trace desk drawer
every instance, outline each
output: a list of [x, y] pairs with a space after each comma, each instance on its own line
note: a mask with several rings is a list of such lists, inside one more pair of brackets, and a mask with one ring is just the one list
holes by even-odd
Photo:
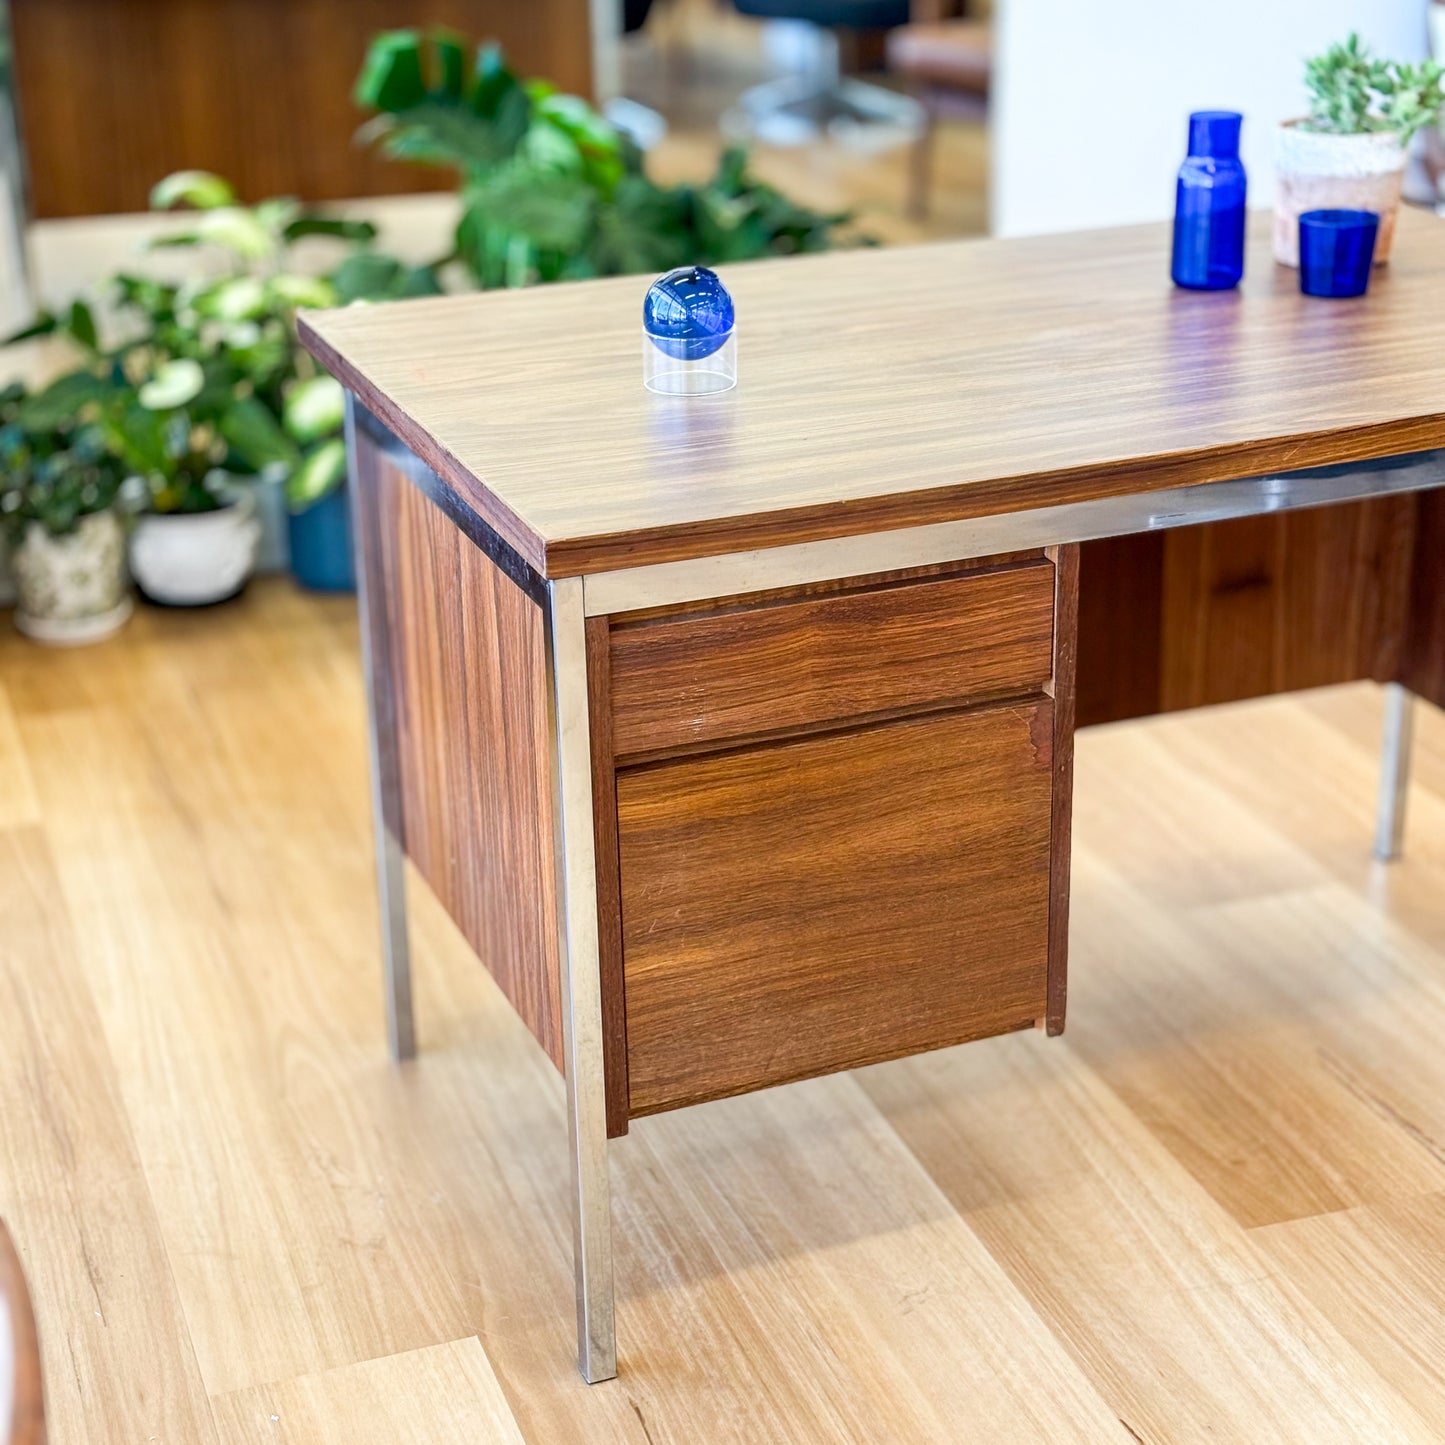
[[1051, 698], [910, 718], [853, 730], [656, 763], [619, 772], [616, 783], [630, 1111], [633, 1116], [1030, 1026], [1047, 1011], [1054, 716]]
[[814, 727], [963, 704], [975, 699], [1040, 692], [1052, 674], [1054, 565], [1042, 558], [1031, 562], [800, 598], [795, 597], [613, 626], [609, 639], [612, 746], [619, 759], [665, 754], [724, 740], [780, 736]]

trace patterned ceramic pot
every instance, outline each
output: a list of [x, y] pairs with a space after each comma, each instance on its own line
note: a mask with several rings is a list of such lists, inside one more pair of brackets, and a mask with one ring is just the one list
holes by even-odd
[[230, 599], [241, 591], [254, 568], [261, 528], [252, 493], [243, 491], [234, 502], [210, 512], [141, 515], [129, 543], [131, 572], [145, 599], [167, 606], [202, 606]]
[[1274, 236], [1275, 259], [1284, 265], [1298, 267], [1298, 218], [1302, 213], [1317, 209], [1362, 209], [1377, 212], [1381, 217], [1374, 264], [1388, 261], [1400, 202], [1407, 155], [1397, 136], [1391, 133], [1323, 134], [1303, 129], [1299, 120], [1284, 123], [1277, 132], [1277, 177]]
[[71, 645], [96, 641], [116, 631], [129, 617], [132, 607], [125, 567], [124, 532], [113, 510], [83, 516], [73, 532], [55, 537], [37, 523], [32, 523], [22, 542], [14, 549], [11, 559], [17, 590], [16, 626], [28, 636], [50, 644]]

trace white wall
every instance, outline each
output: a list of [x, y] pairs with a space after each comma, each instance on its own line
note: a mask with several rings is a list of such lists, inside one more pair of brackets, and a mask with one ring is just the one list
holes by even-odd
[[1209, 0], [1201, 5], [1175, 0], [998, 0], [996, 75], [992, 109], [992, 225], [996, 235], [1024, 234], [1159, 219], [1172, 214], [1175, 175], [1184, 153], [1188, 112], [1195, 109], [1236, 109], [1245, 115], [1242, 151], [1250, 183], [1250, 206], [1267, 206], [1272, 200], [1273, 126], [1304, 111], [1302, 60], [1355, 29], [1384, 55], [1414, 60], [1426, 53], [1426, 0]]

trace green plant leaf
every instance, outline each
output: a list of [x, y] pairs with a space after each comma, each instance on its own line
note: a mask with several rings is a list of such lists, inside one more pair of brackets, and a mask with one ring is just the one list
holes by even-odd
[[303, 214], [290, 222], [284, 229], [283, 234], [286, 241], [294, 241], [307, 236], [327, 236], [358, 243], [370, 241], [377, 235], [377, 228], [373, 223], [364, 219]]
[[92, 310], [84, 301], [76, 299], [69, 309], [66, 326], [67, 333], [88, 350], [95, 351], [98, 347], [98, 336], [96, 324]]
[[394, 296], [402, 274], [401, 263], [391, 256], [376, 252], [358, 251], [346, 259], [332, 274], [330, 279], [340, 302], [346, 304], [360, 300], [388, 299]]
[[0, 345], [9, 346], [23, 341], [55, 334], [60, 325], [58, 317], [48, 310], [42, 310], [34, 320], [19, 330], [6, 336]]
[[300, 443], [307, 444], [339, 431], [345, 417], [345, 392], [341, 384], [328, 374], [297, 381], [286, 394], [283, 411], [283, 423], [290, 436]]
[[420, 36], [415, 30], [396, 30], [377, 35], [370, 44], [354, 93], [358, 106], [385, 112], [395, 112], [416, 106], [426, 97], [427, 89], [424, 79]]
[[433, 90], [437, 93], [455, 101], [463, 99], [466, 74], [466, 42], [464, 37], [451, 30], [439, 29], [432, 32], [431, 41], [435, 61]]
[[307, 454], [288, 478], [286, 486], [287, 501], [293, 511], [299, 511], [317, 502], [342, 484], [346, 476], [346, 455], [344, 443], [339, 438], [323, 442]]
[[590, 234], [596, 197], [593, 188], [582, 178], [556, 174], [537, 174], [525, 168], [507, 168], [469, 190], [466, 203], [490, 228], [523, 237], [540, 249], [568, 251], [580, 249]]
[[235, 194], [228, 182], [213, 173], [199, 170], [183, 170], [168, 175], [153, 187], [148, 201], [152, 210], [167, 210], [181, 202], [199, 210], [207, 210], [235, 205]]
[[33, 433], [52, 431], [76, 425], [83, 410], [93, 403], [104, 399], [109, 392], [106, 383], [91, 372], [82, 370], [59, 377], [38, 393], [20, 403], [17, 418], [26, 431]]
[[164, 362], [138, 390], [137, 397], [142, 407], [152, 411], [169, 411], [184, 406], [200, 393], [205, 381], [205, 374], [199, 362], [190, 358], [180, 358]]
[[269, 301], [288, 308], [324, 308], [336, 305], [338, 300], [336, 289], [327, 278], [291, 273], [283, 273], [271, 278], [267, 285]]
[[124, 464], [140, 475], [163, 475], [172, 470], [172, 457], [167, 435], [167, 419], [164, 414], [148, 409], [131, 397], [125, 400], [102, 420], [102, 427], [110, 447]]
[[241, 207], [226, 207], [208, 211], [203, 215], [197, 228], [197, 234], [201, 240], [224, 247], [244, 261], [262, 260], [270, 256], [276, 246], [273, 235], [256, 217], [253, 212]]
[[247, 275], [225, 279], [196, 293], [192, 303], [200, 315], [214, 317], [225, 322], [236, 322], [259, 317], [265, 314], [267, 307], [266, 286], [259, 278]]
[[298, 465], [299, 455], [297, 448], [265, 403], [253, 396], [236, 399], [223, 411], [218, 422], [218, 431], [229, 447], [227, 466], [258, 472], [274, 467], [290, 469]]

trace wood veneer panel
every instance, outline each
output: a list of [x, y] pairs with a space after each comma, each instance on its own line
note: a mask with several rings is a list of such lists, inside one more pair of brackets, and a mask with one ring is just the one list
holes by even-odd
[[381, 538], [392, 651], [406, 851], [554, 1063], [563, 1068], [543, 635], [540, 609], [456, 529], [388, 457], [376, 455], [377, 510], [389, 523]]
[[801, 600], [776, 600], [611, 629], [612, 747], [619, 758], [688, 747], [723, 738], [741, 739], [909, 710], [955, 706], [990, 695], [1039, 692], [1053, 673], [1054, 568], [1043, 560], [1021, 566], [968, 572], [931, 581], [899, 583]]
[[1078, 634], [1079, 578], [1079, 547], [1067, 546], [1054, 549], [1055, 615], [1052, 677], [1049, 688], [1053, 700], [1053, 784], [1050, 829], [1051, 859], [1049, 937], [1047, 977], [1047, 1009], [1042, 1025], [1052, 1037], [1064, 1031], [1066, 1009], [1072, 848], [1073, 774]]
[[208, 168], [231, 178], [249, 200], [285, 193], [316, 200], [446, 188], [449, 172], [388, 161], [353, 138], [364, 117], [351, 98], [369, 37], [390, 27], [447, 25], [469, 35], [498, 38], [521, 74], [543, 76], [570, 92], [591, 93], [591, 55], [587, 0], [533, 0], [523, 7], [498, 0], [79, 0], [10, 0], [18, 102], [27, 158], [30, 202], [35, 216], [67, 216], [144, 210], [150, 187], [170, 170]]
[[1077, 704], [1078, 727], [1155, 714], [1160, 710], [1160, 685], [1164, 535], [1157, 532], [1085, 542], [1079, 546]]
[[1416, 693], [1445, 708], [1445, 494], [1437, 491], [1418, 497], [1417, 526], [1405, 644], [1398, 679]]
[[1053, 703], [1042, 698], [625, 770], [617, 779], [631, 1108], [633, 1116], [1029, 1026], [1045, 1014], [1049, 918]]
[[1416, 498], [1404, 496], [1243, 519], [1171, 532], [1166, 538], [1163, 577], [1160, 710], [1167, 711], [1361, 679], [1393, 677], [1398, 669], [1409, 598]]
[[318, 356], [541, 572], [561, 576], [983, 515], [1445, 446], [1445, 231], [1434, 218], [1403, 214], [1391, 266], [1374, 281], [1367, 305], [1324, 308], [1299, 293], [1295, 274], [1268, 263], [1269, 216], [1251, 222], [1251, 261], [1240, 293], [1184, 293], [1166, 284], [1167, 228], [1158, 226], [793, 258], [721, 268], [747, 325], [743, 385], [706, 406], [648, 394], [637, 376], [637, 278], [356, 308], [304, 317], [301, 332]]

